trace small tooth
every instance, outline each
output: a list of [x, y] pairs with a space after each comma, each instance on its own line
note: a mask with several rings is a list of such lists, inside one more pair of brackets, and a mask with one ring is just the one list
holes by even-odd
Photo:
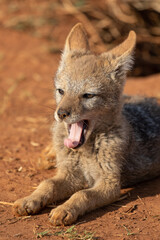
[[87, 130], [85, 128], [84, 130], [84, 134], [86, 134]]
[[71, 127], [72, 126], [68, 125], [68, 131], [70, 135], [70, 131]]

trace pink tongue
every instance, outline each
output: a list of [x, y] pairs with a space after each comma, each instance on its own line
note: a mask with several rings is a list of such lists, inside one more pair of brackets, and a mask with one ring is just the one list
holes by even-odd
[[82, 121], [75, 123], [71, 125], [69, 137], [68, 138], [64, 140], [64, 145], [69, 148], [74, 148], [78, 146], [80, 142], [81, 137], [83, 128], [83, 121]]

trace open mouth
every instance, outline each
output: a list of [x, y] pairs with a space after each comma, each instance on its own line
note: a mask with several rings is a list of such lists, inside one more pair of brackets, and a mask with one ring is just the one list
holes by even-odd
[[74, 148], [74, 149], [79, 147], [83, 145], [85, 141], [85, 137], [88, 129], [89, 124], [88, 120], [81, 120], [83, 121], [79, 121], [79, 122], [68, 125], [68, 130], [69, 134], [68, 139], [67, 137], [64, 141], [64, 145], [69, 148]]

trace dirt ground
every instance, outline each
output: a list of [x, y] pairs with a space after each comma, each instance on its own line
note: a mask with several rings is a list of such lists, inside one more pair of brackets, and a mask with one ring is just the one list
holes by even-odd
[[[80, 239], [115, 240], [119, 239], [124, 240], [130, 239], [147, 240], [156, 240], [160, 239], [160, 178], [147, 182], [136, 185], [133, 189], [129, 191], [128, 197], [121, 201], [87, 214], [83, 217], [79, 218], [76, 224], [70, 227], [55, 227], [50, 225], [48, 221], [48, 216], [50, 208], [44, 209], [39, 215], [24, 217], [15, 217], [12, 213], [12, 203], [17, 199], [27, 195], [32, 192], [39, 182], [55, 174], [56, 169], [44, 170], [41, 166], [41, 162], [40, 153], [47, 145], [51, 141], [50, 127], [52, 123], [55, 106], [53, 98], [53, 77], [59, 62], [60, 54], [56, 53], [52, 54], [48, 53], [48, 41], [32, 37], [26, 33], [19, 33], [9, 29], [0, 28], [0, 136], [0, 223], [0, 239], [6, 240], [13, 239], [34, 239], [38, 238], [49, 239]], [[138, 94], [150, 96], [160, 97], [160, 75], [154, 75], [144, 78], [128, 79], [125, 89], [126, 94]], [[66, 29], [62, 30], [57, 29], [57, 34], [60, 38], [60, 43], [62, 43], [71, 24], [69, 23]]]

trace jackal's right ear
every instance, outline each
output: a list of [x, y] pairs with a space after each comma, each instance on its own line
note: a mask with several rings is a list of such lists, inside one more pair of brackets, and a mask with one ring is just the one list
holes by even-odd
[[89, 49], [89, 43], [88, 41], [86, 32], [82, 24], [80, 23], [78, 23], [72, 28], [66, 40], [65, 46], [64, 50], [63, 55], [65, 55], [71, 51], [88, 51]]

